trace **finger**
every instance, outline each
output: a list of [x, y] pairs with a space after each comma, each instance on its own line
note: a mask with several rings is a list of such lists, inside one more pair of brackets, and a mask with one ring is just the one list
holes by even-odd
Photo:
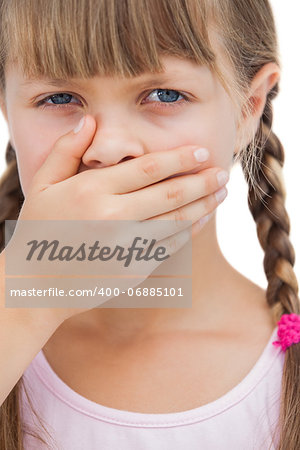
[[[156, 242], [154, 246], [151, 247], [151, 251], [154, 253], [161, 247], [165, 248], [165, 255], [173, 255], [177, 252], [192, 238], [196, 235], [213, 216], [213, 212], [202, 218], [198, 221], [184, 229], [166, 238], [160, 240]], [[142, 257], [147, 251], [147, 248], [145, 248], [142, 253]]]
[[138, 220], [145, 220], [155, 216], [161, 215], [179, 208], [200, 198], [208, 195], [216, 191], [220, 188], [219, 182], [217, 176], [223, 170], [219, 168], [210, 168], [202, 171], [198, 174], [189, 175], [177, 177], [131, 193], [123, 194], [124, 202], [124, 206], [126, 203], [126, 211], [129, 217], [133, 217]]
[[[155, 217], [141, 223], [149, 222], [149, 232], [151, 228], [151, 221], [156, 220], [165, 220], [170, 221], [168, 229], [169, 235], [180, 231], [189, 226], [196, 223], [204, 217], [215, 211], [215, 210], [223, 201], [226, 197], [228, 193], [226, 187], [225, 187], [216, 192], [220, 192], [222, 189], [222, 197], [216, 197], [215, 193], [206, 196], [202, 198], [180, 208], [179, 209], [160, 216]], [[161, 235], [160, 239], [163, 237]]]
[[[228, 192], [226, 187], [223, 187], [215, 193], [206, 196], [202, 198], [180, 208], [176, 210], [155, 218], [156, 219], [170, 220], [174, 225], [174, 229], [180, 231], [185, 226], [181, 224], [185, 221], [190, 221], [193, 223], [195, 223], [214, 211], [224, 200], [226, 197]], [[220, 195], [216, 196], [216, 193], [220, 193]], [[150, 221], [153, 219], [149, 219]]]
[[77, 172], [83, 155], [91, 143], [96, 127], [96, 123], [92, 116], [87, 115], [83, 117], [81, 123], [82, 127], [77, 133], [73, 130], [62, 136], [56, 141], [51, 151], [42, 165], [35, 174], [32, 181], [32, 188], [37, 189], [59, 182], [75, 175]]
[[192, 224], [191, 231], [192, 238], [198, 234], [204, 227], [207, 222], [213, 217], [214, 213], [214, 211], [205, 216], [201, 217], [201, 219]]
[[[170, 255], [170, 256], [174, 254], [186, 244], [192, 236], [192, 226], [191, 226], [166, 238], [158, 241], [151, 247], [151, 251], [154, 255], [160, 246], [165, 249], [164, 255]], [[146, 247], [142, 253], [142, 257], [147, 251]]]
[[200, 147], [188, 145], [179, 148], [165, 151], [149, 153], [140, 157], [129, 160], [111, 167], [106, 167], [94, 172], [93, 176], [101, 177], [101, 183], [104, 181], [106, 193], [122, 194], [137, 190], [155, 183], [175, 174], [193, 170], [196, 172], [203, 168], [208, 166], [209, 154], [207, 159], [201, 162], [197, 161], [193, 152]]
[[[215, 211], [219, 204], [223, 202], [227, 194], [226, 186], [218, 191], [224, 190], [226, 194], [222, 197], [217, 197], [215, 192], [174, 211], [140, 222], [132, 222], [130, 226], [130, 238], [132, 241], [132, 236], [142, 236], [143, 239], [147, 239], [149, 244], [153, 239], [159, 241], [190, 227], [194, 227], [192, 230], [197, 229], [193, 226], [197, 224], [202, 226], [202, 218], [209, 216]], [[125, 226], [122, 231], [124, 235]]]

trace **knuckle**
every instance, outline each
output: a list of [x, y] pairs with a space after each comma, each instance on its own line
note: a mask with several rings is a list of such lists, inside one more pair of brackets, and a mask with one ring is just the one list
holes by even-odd
[[114, 203], [114, 202], [108, 201], [104, 201], [101, 206], [101, 217], [105, 220], [113, 220], [120, 219], [123, 217], [123, 213], [122, 208]]
[[204, 203], [205, 213], [206, 214], [210, 213], [211, 212], [215, 209], [218, 204], [214, 193], [213, 193], [207, 197]]
[[181, 151], [179, 154], [179, 160], [180, 168], [183, 169], [189, 168], [188, 160], [187, 156], [186, 151]]
[[144, 174], [148, 177], [151, 178], [159, 176], [160, 170], [159, 164], [157, 160], [156, 159], [152, 157], [147, 157], [149, 158], [144, 158], [142, 162], [140, 164], [140, 168], [143, 174]]
[[180, 222], [183, 221], [187, 220], [187, 218], [186, 214], [183, 209], [184, 208], [179, 208], [175, 210], [174, 211], [174, 217], [176, 225], [180, 228]]
[[215, 188], [215, 183], [214, 179], [211, 174], [211, 172], [203, 172], [200, 174], [200, 178], [199, 182], [202, 192], [203, 190], [204, 195], [207, 195], [211, 193]]
[[202, 178], [200, 183], [201, 187], [201, 189], [203, 193], [204, 197], [206, 195], [208, 195], [209, 191], [209, 178], [207, 176], [203, 176], [203, 178]]
[[208, 214], [211, 210], [214, 205], [211, 204], [210, 198], [205, 198], [203, 201], [202, 207], [201, 210], [201, 217], [202, 217]]
[[176, 182], [171, 183], [171, 186], [168, 187], [166, 197], [167, 195], [167, 200], [172, 202], [172, 204], [178, 205], [176, 204], [181, 204], [184, 198], [184, 191], [182, 187], [177, 184], [179, 183]]
[[82, 183], [75, 185], [73, 189], [74, 201], [79, 202], [86, 202], [87, 200], [91, 195], [93, 191], [91, 185], [92, 184], [85, 183]]

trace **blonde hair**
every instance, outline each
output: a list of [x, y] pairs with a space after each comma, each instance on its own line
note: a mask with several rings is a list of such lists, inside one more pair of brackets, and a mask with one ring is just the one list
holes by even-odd
[[[207, 66], [215, 73], [235, 104], [243, 107], [244, 114], [249, 114], [251, 110], [246, 94], [254, 75], [267, 63], [274, 62], [280, 66], [274, 20], [270, 4], [265, 0], [27, 0], [0, 0], [0, 89], [5, 94], [5, 67], [17, 60], [25, 75], [33, 78], [45, 76], [51, 78], [88, 78], [94, 76], [118, 76], [133, 77], [146, 72], [157, 72], [163, 70], [160, 59], [163, 54], [188, 59]], [[258, 239], [265, 252], [264, 268], [268, 282], [265, 301], [274, 312], [274, 316], [278, 321], [283, 313], [300, 313], [297, 281], [293, 269], [295, 258], [294, 251], [289, 239], [290, 223], [285, 207], [285, 191], [282, 174], [284, 155], [283, 146], [272, 130], [272, 100], [277, 94], [279, 89], [278, 82], [269, 92], [259, 126], [248, 145], [236, 155], [235, 162], [240, 161], [248, 186], [248, 205], [257, 226]], [[300, 344], [295, 344], [286, 350], [280, 408], [278, 450], [298, 450], [300, 446]], [[0, 245], [4, 248], [4, 220], [17, 218], [24, 199], [20, 184], [14, 148], [8, 143], [6, 156], [7, 168], [0, 182]], [[22, 380], [22, 376], [0, 408], [0, 449], [22, 449], [23, 429], [20, 425], [18, 392]], [[208, 30], [208, 23], [210, 29], [216, 31], [223, 54], [231, 66], [234, 76], [230, 76], [217, 59]]]

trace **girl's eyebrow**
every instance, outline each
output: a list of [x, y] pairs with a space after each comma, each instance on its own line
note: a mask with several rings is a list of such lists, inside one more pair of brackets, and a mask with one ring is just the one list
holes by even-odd
[[[146, 88], [155, 84], [158, 84], [166, 82], [172, 82], [176, 80], [187, 80], [188, 78], [186, 73], [179, 73], [177, 72], [173, 74], [167, 73], [154, 75], [149, 79], [145, 79], [148, 75], [140, 77], [135, 77], [130, 80], [125, 88], [125, 90], [131, 89], [133, 87], [139, 87]], [[84, 80], [82, 84], [69, 79], [28, 79], [20, 84], [21, 87], [27, 87], [30, 85], [38, 85], [43, 84], [52, 86], [57, 87], [72, 86], [75, 88], [79, 89], [83, 88]]]
[[132, 85], [128, 83], [127, 89], [129, 89], [133, 87], [137, 87], [141, 89], [145, 89], [149, 87], [151, 87], [156, 84], [157, 85], [168, 82], [173, 82], [178, 80], [178, 81], [186, 79], [186, 77], [184, 77], [184, 73], [180, 74], [180, 73], [169, 74], [164, 73], [166, 74], [162, 74], [152, 75], [152, 77], [147, 79], [145, 76], [141, 79], [137, 79], [132, 82]]
[[80, 84], [70, 80], [58, 79], [27, 79], [27, 80], [21, 83], [20, 86], [23, 87], [27, 87], [30, 85], [38, 85], [42, 84], [49, 85], [56, 87], [61, 87], [66, 85], [70, 85], [75, 87], [77, 88], [81, 87]]

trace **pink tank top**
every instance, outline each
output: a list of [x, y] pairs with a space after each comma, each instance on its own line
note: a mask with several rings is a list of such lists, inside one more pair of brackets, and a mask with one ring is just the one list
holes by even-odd
[[226, 394], [214, 401], [194, 409], [174, 413], [154, 414], [140, 413], [114, 409], [89, 400], [73, 390], [58, 377], [49, 364], [41, 349], [37, 354], [25, 371], [23, 377], [28, 394], [39, 417], [51, 436], [40, 431], [41, 425], [31, 412], [25, 394], [22, 389], [21, 411], [26, 430], [33, 429], [39, 431], [48, 444], [43, 444], [28, 433], [25, 433], [24, 450], [46, 449], [71, 450], [223, 450], [257, 450], [276, 449], [277, 435], [273, 444], [271, 437], [279, 418], [279, 403], [284, 360], [284, 354], [279, 347], [272, 346], [272, 341], [277, 340], [277, 326], [258, 360], [244, 379]]

